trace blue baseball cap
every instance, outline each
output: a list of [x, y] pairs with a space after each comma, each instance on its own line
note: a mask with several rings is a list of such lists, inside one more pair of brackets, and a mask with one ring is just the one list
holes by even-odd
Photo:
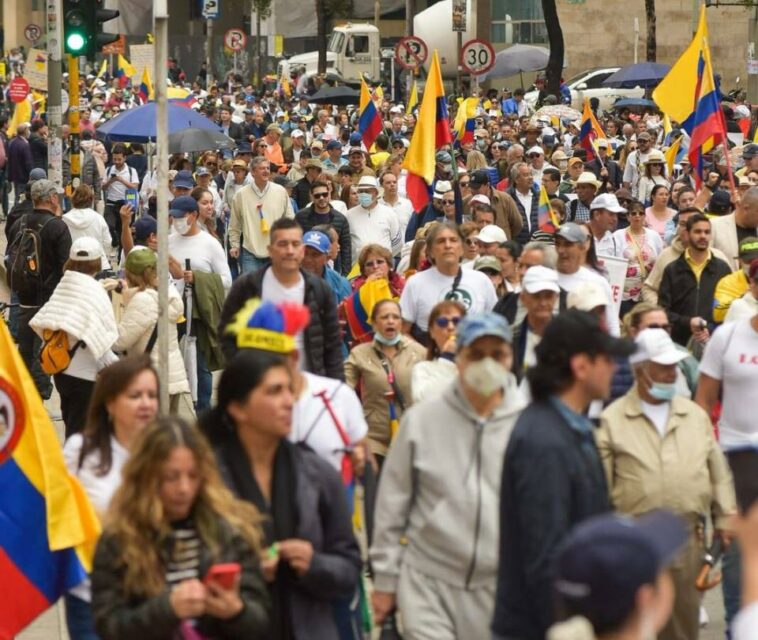
[[236, 155], [247, 153], [252, 153], [252, 147], [250, 143], [246, 141], [241, 141], [237, 146], [234, 153]]
[[457, 346], [459, 350], [470, 345], [479, 338], [487, 336], [493, 336], [501, 339], [510, 344], [512, 341], [512, 332], [510, 326], [505, 318], [501, 315], [494, 312], [488, 311], [467, 316], [463, 318], [458, 327], [457, 334]]
[[187, 170], [182, 170], [176, 173], [173, 183], [174, 187], [193, 189], [196, 186], [191, 171]]
[[335, 149], [342, 149], [342, 144], [337, 140], [330, 140], [326, 145], [326, 149], [327, 151]]
[[328, 236], [322, 232], [313, 230], [304, 234], [303, 239], [304, 245], [320, 251], [322, 253], [328, 253], [331, 247], [331, 242]]
[[360, 133], [358, 132], [352, 132], [349, 138], [349, 142], [350, 146], [360, 146], [362, 143], [362, 137]]
[[145, 241], [152, 234], [157, 233], [157, 223], [156, 219], [149, 215], [144, 215], [135, 221], [133, 226], [135, 238], [138, 241]]
[[611, 624], [628, 616], [634, 608], [636, 593], [641, 586], [655, 582], [657, 576], [683, 546], [688, 538], [686, 526], [681, 518], [667, 511], [656, 510], [635, 519], [618, 514], [605, 514], [593, 517], [581, 523], [570, 532], [561, 546], [556, 564], [555, 590], [577, 612], [596, 622]]
[[175, 218], [180, 218], [185, 216], [190, 213], [197, 212], [198, 210], [198, 203], [192, 196], [181, 196], [174, 199], [170, 204], [169, 215]]

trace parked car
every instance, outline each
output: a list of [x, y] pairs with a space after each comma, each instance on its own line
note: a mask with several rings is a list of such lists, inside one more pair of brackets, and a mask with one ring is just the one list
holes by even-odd
[[[585, 97], [590, 98], [595, 97], [599, 99], [599, 106], [602, 111], [609, 110], [618, 98], [643, 98], [645, 89], [638, 87], [631, 89], [623, 89], [605, 87], [601, 84], [621, 67], [597, 67], [582, 72], [570, 78], [567, 82], [571, 92], [571, 106], [581, 112]], [[538, 95], [538, 91], [534, 90], [525, 93], [525, 99], [530, 108], [534, 109]]]

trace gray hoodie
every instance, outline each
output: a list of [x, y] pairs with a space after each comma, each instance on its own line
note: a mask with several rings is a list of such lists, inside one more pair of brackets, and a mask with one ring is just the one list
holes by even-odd
[[[401, 565], [405, 563], [424, 574], [460, 588], [494, 587], [497, 575], [499, 530], [499, 500], [503, 460], [507, 443], [516, 420], [524, 405], [513, 375], [509, 374], [502, 402], [487, 421], [478, 417], [464, 395], [458, 378], [438, 397], [413, 405], [403, 416], [400, 428], [383, 467], [375, 511], [375, 531], [370, 556], [375, 575], [375, 589], [395, 593]], [[403, 537], [408, 544], [400, 544]]]

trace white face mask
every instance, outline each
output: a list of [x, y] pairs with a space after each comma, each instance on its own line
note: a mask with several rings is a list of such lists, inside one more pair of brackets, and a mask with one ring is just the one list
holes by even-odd
[[191, 226], [186, 216], [181, 218], [175, 218], [173, 222], [173, 227], [176, 232], [181, 235], [186, 235], [189, 231]]
[[508, 372], [504, 366], [490, 357], [485, 358], [470, 364], [466, 367], [462, 375], [464, 382], [479, 394], [485, 397], [489, 397], [501, 389], [505, 386]]

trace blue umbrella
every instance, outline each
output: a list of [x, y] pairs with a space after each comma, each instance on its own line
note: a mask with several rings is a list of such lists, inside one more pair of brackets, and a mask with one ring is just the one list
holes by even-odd
[[639, 87], [646, 88], [656, 86], [670, 70], [670, 65], [659, 63], [643, 62], [623, 67], [609, 77], [602, 83], [604, 87], [621, 88], [632, 88]]
[[[124, 111], [101, 126], [97, 130], [98, 136], [116, 142], [137, 142], [144, 143], [156, 141], [157, 103], [149, 102], [141, 106]], [[169, 102], [168, 107], [168, 124], [169, 134], [189, 128], [202, 129], [209, 129], [215, 131], [222, 131], [219, 126], [203, 115], [199, 114], [192, 109]]]
[[629, 108], [634, 107], [638, 107], [656, 109], [658, 108], [655, 102], [651, 100], [640, 98], [625, 98], [617, 100], [614, 104], [612, 108], [616, 109], [628, 107]]

